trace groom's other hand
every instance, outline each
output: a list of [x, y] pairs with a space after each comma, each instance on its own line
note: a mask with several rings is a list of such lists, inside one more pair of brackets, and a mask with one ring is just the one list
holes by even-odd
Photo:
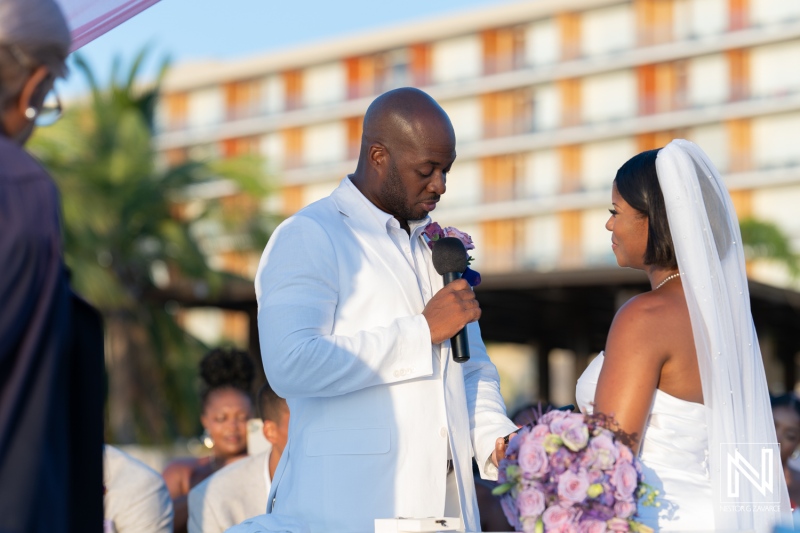
[[451, 338], [469, 323], [476, 321], [480, 318], [481, 312], [479, 304], [468, 282], [462, 279], [458, 279], [448, 284], [433, 296], [424, 309], [422, 313], [427, 321], [430, 330], [432, 344], [438, 344]]

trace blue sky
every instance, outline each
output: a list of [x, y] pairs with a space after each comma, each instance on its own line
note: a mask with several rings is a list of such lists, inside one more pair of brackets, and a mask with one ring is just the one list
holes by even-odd
[[[505, 0], [402, 0], [395, 2], [383, 2], [364, 0], [283, 0], [279, 2], [271, 0], [162, 0], [156, 5], [84, 47], [81, 51], [93, 67], [101, 82], [107, 79], [113, 59], [119, 54], [126, 61], [145, 45], [151, 46], [150, 72], [160, 57], [168, 54], [174, 62], [207, 58], [232, 59], [332, 37], [370, 30], [439, 15], [509, 2]], [[74, 68], [69, 80], [59, 86], [67, 96], [79, 94], [86, 89], [81, 76]]]

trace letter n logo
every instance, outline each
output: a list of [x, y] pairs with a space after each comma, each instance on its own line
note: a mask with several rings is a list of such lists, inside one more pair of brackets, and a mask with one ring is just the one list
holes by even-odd
[[761, 449], [761, 454], [760, 473], [736, 448], [733, 454], [727, 451], [727, 496], [738, 498], [740, 491], [740, 475], [745, 477], [762, 496], [766, 496], [768, 490], [770, 494], [774, 493], [773, 477], [774, 475], [774, 449], [766, 447]]

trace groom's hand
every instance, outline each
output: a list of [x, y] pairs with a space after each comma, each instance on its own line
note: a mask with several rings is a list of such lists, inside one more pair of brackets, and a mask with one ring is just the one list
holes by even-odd
[[481, 317], [481, 311], [474, 293], [468, 283], [461, 278], [450, 283], [434, 295], [425, 307], [422, 313], [427, 321], [431, 334], [431, 340], [434, 345], [451, 338], [469, 323], [476, 321]]

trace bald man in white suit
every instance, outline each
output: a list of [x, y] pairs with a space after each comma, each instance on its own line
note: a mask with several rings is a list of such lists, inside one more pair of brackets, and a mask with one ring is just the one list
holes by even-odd
[[[481, 311], [470, 286], [462, 279], [443, 287], [442, 277], [436, 274], [422, 232], [445, 187], [446, 176], [455, 158], [455, 136], [450, 120], [438, 104], [424, 92], [406, 87], [381, 95], [367, 110], [358, 167], [330, 196], [307, 207], [283, 223], [270, 239], [257, 272], [258, 321], [264, 367], [276, 392], [287, 399], [292, 415], [288, 445], [273, 481], [268, 510], [278, 519], [296, 521], [313, 532], [372, 532], [375, 518], [449, 516], [461, 517], [467, 531], [480, 529], [472, 473], [473, 456], [485, 478], [497, 478], [496, 460], [504, 453], [503, 437], [517, 428], [506, 416], [497, 371], [487, 356], [476, 321]], [[462, 365], [452, 362], [449, 339], [466, 325], [469, 332], [471, 359]]]

